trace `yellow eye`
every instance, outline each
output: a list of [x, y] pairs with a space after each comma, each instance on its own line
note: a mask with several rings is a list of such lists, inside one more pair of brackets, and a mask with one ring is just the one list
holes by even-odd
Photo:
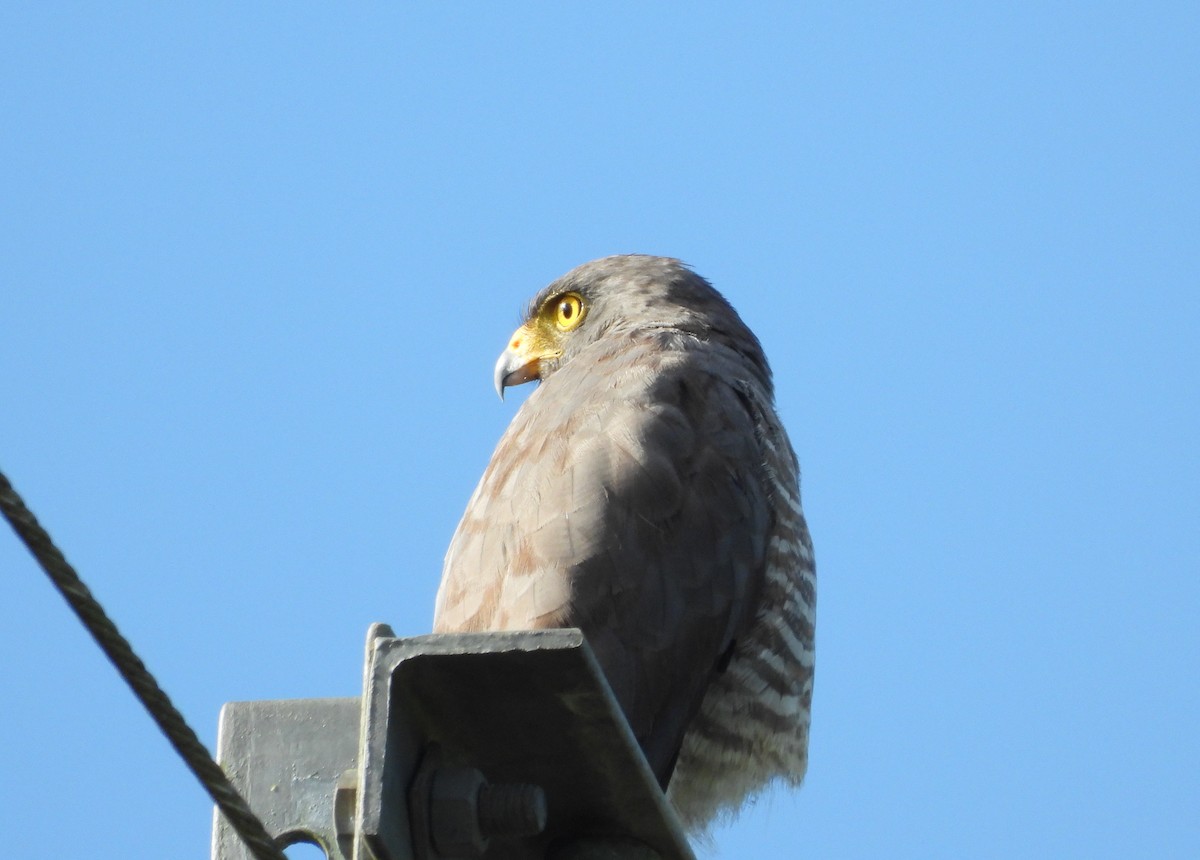
[[584, 315], [584, 307], [582, 297], [575, 293], [567, 293], [560, 296], [555, 300], [554, 311], [555, 322], [558, 328], [563, 331], [570, 331], [580, 324]]

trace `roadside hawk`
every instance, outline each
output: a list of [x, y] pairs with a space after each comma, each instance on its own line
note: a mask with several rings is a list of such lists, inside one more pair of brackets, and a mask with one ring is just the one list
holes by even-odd
[[588, 262], [549, 285], [535, 297], [495, 368], [496, 390], [537, 379], [542, 382], [523, 404], [498, 444], [449, 546], [433, 623], [438, 632], [578, 627], [583, 630], [655, 774], [687, 827], [700, 830], [719, 813], [734, 810], [775, 778], [798, 785], [806, 769], [814, 654], [815, 574], [811, 542], [800, 504], [798, 462], [774, 409], [771, 372], [758, 340], [718, 291], [676, 259], [629, 254]]

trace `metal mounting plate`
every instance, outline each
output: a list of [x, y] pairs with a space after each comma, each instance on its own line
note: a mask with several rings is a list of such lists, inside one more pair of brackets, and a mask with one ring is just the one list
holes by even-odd
[[[339, 782], [355, 773], [361, 700], [357, 698], [278, 700], [227, 703], [222, 709], [218, 737], [218, 762], [264, 824], [270, 834], [290, 845], [295, 841], [317, 841], [332, 860], [348, 860], [353, 823], [343, 810], [340, 840], [336, 820]], [[214, 811], [212, 857], [222, 860], [254, 860], [252, 855], [219, 812]]]
[[580, 630], [568, 629], [503, 633], [449, 634], [377, 640], [364, 695], [367, 741], [360, 807], [362, 830], [379, 860], [410, 860], [403, 841], [388, 826], [406, 806], [400, 774], [412, 774], [420, 747], [436, 742], [445, 761], [478, 768], [492, 783], [533, 783], [545, 789], [549, 811], [547, 829], [537, 837], [493, 841], [483, 856], [489, 860], [541, 860], [561, 843], [587, 836], [631, 837], [654, 849], [665, 860], [689, 860], [693, 857], [677, 818], [666, 802]]

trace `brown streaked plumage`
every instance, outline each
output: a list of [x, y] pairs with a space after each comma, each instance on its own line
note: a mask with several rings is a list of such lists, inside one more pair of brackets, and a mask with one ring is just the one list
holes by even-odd
[[717, 291], [675, 259], [633, 255], [598, 259], [569, 273], [540, 292], [496, 366], [496, 388], [541, 379], [504, 434], [470, 502], [448, 550], [435, 613], [435, 631], [582, 627], [652, 767], [687, 826], [698, 829], [778, 778], [797, 785], [805, 773], [812, 683], [815, 580], [811, 543], [800, 504], [797, 460], [774, 410], [771, 373], [758, 341]]

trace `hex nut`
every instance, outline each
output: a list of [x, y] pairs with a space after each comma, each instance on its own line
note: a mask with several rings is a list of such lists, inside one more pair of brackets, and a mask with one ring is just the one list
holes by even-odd
[[439, 855], [447, 860], [469, 860], [480, 857], [487, 848], [488, 838], [480, 829], [478, 800], [480, 791], [486, 783], [481, 773], [473, 767], [442, 766], [433, 775], [429, 797], [430, 835], [433, 846]]

